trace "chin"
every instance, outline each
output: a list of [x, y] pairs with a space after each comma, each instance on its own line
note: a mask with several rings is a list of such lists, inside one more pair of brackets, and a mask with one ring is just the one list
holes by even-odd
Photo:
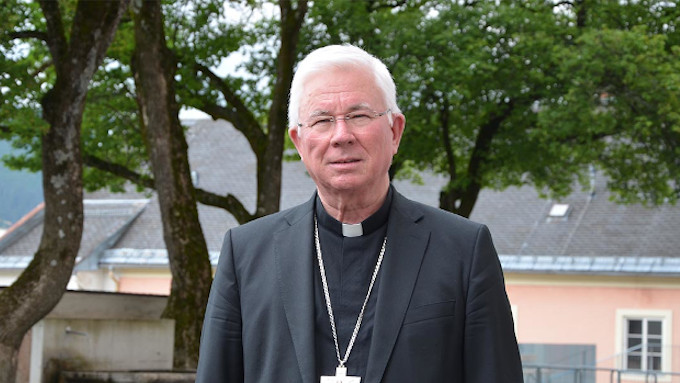
[[372, 193], [378, 185], [372, 182], [370, 182], [374, 180], [344, 180], [340, 182], [332, 182], [331, 187], [334, 191], [341, 192], [366, 193]]

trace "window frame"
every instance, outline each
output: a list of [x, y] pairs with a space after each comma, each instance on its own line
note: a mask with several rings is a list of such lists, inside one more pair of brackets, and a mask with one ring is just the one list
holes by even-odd
[[[625, 379], [640, 380], [644, 380], [645, 373], [650, 372], [654, 372], [660, 375], [671, 370], [672, 364], [672, 310], [652, 310], [630, 309], [620, 309], [616, 311], [616, 353], [617, 357], [616, 360], [617, 368], [622, 369], [627, 368], [627, 342], [630, 334], [628, 332], [628, 324], [630, 320], [642, 320], [643, 329], [641, 334], [643, 345], [646, 339], [644, 335], [648, 335], [644, 330], [647, 326], [648, 321], [661, 321], [661, 370], [657, 371], [647, 369], [646, 350], [643, 350], [641, 357], [641, 370], [628, 370], [624, 375]], [[659, 381], [665, 381], [664, 376], [659, 376]]]

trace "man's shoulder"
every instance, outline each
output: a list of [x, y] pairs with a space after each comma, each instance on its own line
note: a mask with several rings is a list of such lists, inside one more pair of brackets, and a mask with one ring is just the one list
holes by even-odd
[[404, 196], [399, 194], [396, 208], [403, 213], [423, 222], [428, 222], [437, 226], [442, 225], [459, 227], [464, 228], [468, 228], [472, 230], [477, 230], [483, 225], [449, 211], [436, 207], [424, 204], [410, 199]]
[[464, 217], [442, 209], [403, 198], [397, 205], [397, 210], [404, 216], [408, 217], [407, 220], [413, 222], [423, 230], [429, 232], [434, 241], [445, 248], [451, 248], [457, 246], [473, 244], [488, 232], [488, 228], [483, 224], [472, 221]]
[[418, 226], [430, 232], [437, 241], [451, 241], [457, 243], [469, 243], [476, 240], [482, 234], [488, 230], [485, 225], [475, 222], [456, 214], [434, 206], [426, 205], [416, 201], [411, 200], [400, 195], [395, 201], [396, 202], [395, 208], [401, 215], [405, 216], [407, 221], [413, 222]]
[[274, 213], [258, 218], [254, 220], [230, 229], [233, 235], [259, 235], [259, 236], [271, 234], [285, 226], [286, 227], [302, 217], [309, 211], [311, 211], [310, 202], [305, 202], [305, 203]]

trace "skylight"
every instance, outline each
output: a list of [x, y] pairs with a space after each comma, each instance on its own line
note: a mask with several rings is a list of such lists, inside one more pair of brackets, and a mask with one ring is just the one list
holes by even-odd
[[549, 217], [560, 218], [566, 217], [568, 214], [570, 210], [570, 206], [569, 204], [565, 204], [555, 203], [551, 208], [550, 212], [549, 213]]

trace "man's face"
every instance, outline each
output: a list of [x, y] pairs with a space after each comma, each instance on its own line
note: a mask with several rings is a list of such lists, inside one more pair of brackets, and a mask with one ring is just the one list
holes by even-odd
[[303, 126], [298, 129], [289, 129], [289, 133], [308, 171], [322, 194], [336, 194], [345, 192], [360, 193], [357, 197], [384, 192], [383, 187], [389, 183], [388, 170], [393, 156], [397, 151], [405, 123], [403, 115], [393, 114], [392, 125], [387, 115], [374, 118], [368, 125], [354, 128], [342, 120], [338, 120], [329, 130], [324, 132], [308, 127], [307, 123], [314, 117], [320, 115], [343, 117], [348, 113], [360, 110], [382, 113], [387, 109], [381, 93], [375, 84], [373, 75], [366, 70], [350, 68], [339, 68], [312, 75], [306, 81], [300, 103], [299, 118]]

